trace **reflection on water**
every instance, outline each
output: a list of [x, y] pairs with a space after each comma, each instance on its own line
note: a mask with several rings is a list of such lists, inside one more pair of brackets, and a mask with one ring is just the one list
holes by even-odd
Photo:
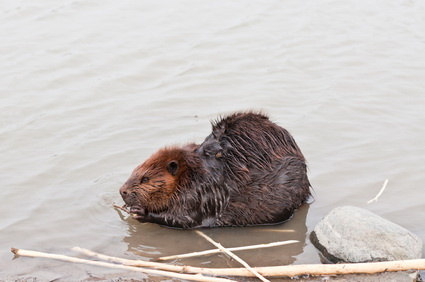
[[[275, 265], [290, 264], [294, 262], [297, 255], [302, 254], [305, 244], [307, 233], [306, 219], [309, 207], [309, 204], [303, 204], [296, 212], [293, 218], [284, 224], [254, 227], [226, 227], [222, 228], [200, 229], [206, 234], [216, 241], [227, 247], [236, 247], [248, 245], [262, 244], [280, 241], [294, 240], [298, 240], [298, 243], [263, 249], [241, 251], [237, 254], [242, 257], [246, 262], [254, 266], [270, 266]], [[163, 227], [149, 223], [142, 224], [130, 218], [126, 219], [128, 226], [128, 236], [124, 237], [124, 242], [128, 244], [128, 250], [136, 255], [145, 259], [155, 259], [161, 256], [166, 256], [206, 250], [215, 248], [192, 230], [182, 230]], [[175, 263], [198, 266], [221, 267], [241, 267], [238, 263], [230, 260], [225, 255], [219, 254], [214, 254], [203, 257], [197, 258], [186, 258], [173, 262]]]

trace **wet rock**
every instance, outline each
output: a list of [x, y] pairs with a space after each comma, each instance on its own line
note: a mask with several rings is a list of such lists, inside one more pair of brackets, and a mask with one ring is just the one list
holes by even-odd
[[421, 258], [423, 243], [418, 237], [404, 228], [380, 217], [366, 210], [360, 208], [349, 206], [345, 206], [334, 209], [317, 224], [314, 230], [311, 234], [311, 242], [321, 251], [325, 258], [334, 263], [343, 262], [367, 262], [412, 259]]

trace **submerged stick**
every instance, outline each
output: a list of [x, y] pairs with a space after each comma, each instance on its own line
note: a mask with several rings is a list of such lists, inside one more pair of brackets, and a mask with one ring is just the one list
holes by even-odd
[[54, 259], [63, 261], [93, 265], [119, 269], [128, 270], [150, 274], [163, 276], [196, 281], [234, 281], [228, 279], [213, 277], [207, 277], [200, 274], [184, 274], [171, 272], [160, 270], [148, 269], [137, 267], [110, 263], [83, 259], [62, 255], [46, 253], [20, 249], [12, 248], [11, 251], [16, 255], [31, 257], [38, 257]]
[[262, 229], [258, 230], [255, 231], [259, 232], [273, 232], [288, 233], [292, 233], [296, 231], [292, 229], [283, 229], [285, 230], [277, 229]]
[[208, 236], [202, 232], [198, 230], [194, 231], [219, 249], [221, 251], [225, 253], [237, 261], [241, 264], [248, 270], [257, 277], [261, 280], [265, 282], [270, 281], [263, 277], [263, 276], [250, 266], [243, 260], [225, 248], [219, 243], [216, 242]]
[[378, 199], [381, 195], [385, 189], [387, 185], [389, 180], [387, 178], [384, 182], [383, 186], [377, 195], [377, 196], [367, 202], [368, 204], [373, 202], [375, 201], [376, 203]]
[[[273, 247], [278, 246], [296, 243], [300, 241], [296, 240], [289, 240], [287, 241], [282, 241], [265, 244], [252, 245], [240, 247], [226, 248], [227, 250], [232, 252], [237, 251], [256, 249]], [[155, 261], [162, 261], [175, 259], [192, 257], [201, 256], [218, 253], [222, 251], [215, 249], [210, 249], [212, 250], [208, 250], [183, 254], [168, 256], [160, 257]]]

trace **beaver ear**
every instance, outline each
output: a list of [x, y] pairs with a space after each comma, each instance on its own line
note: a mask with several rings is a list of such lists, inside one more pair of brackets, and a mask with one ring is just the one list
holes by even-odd
[[178, 162], [174, 160], [172, 161], [170, 161], [167, 166], [167, 169], [170, 174], [174, 176], [177, 174], [179, 167]]

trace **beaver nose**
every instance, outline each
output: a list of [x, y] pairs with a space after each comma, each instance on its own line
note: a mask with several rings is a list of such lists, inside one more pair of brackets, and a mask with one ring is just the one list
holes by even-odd
[[123, 185], [119, 190], [120, 193], [123, 198], [128, 194], [128, 190], [127, 185]]

